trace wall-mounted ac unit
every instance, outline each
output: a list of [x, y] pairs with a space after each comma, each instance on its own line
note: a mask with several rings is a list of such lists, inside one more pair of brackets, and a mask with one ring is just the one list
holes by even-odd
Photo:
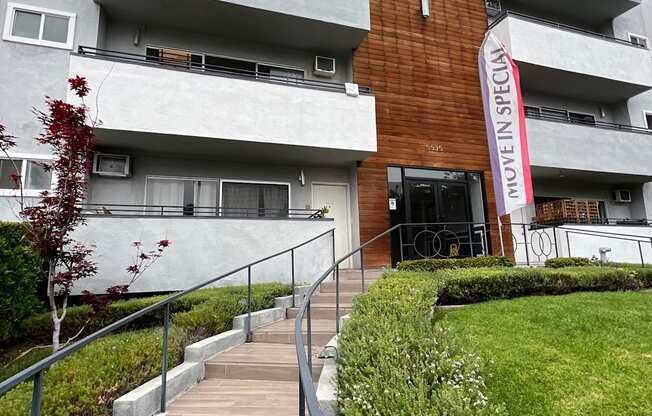
[[487, 15], [490, 17], [494, 17], [498, 16], [501, 12], [502, 9], [500, 0], [485, 0]]
[[320, 56], [316, 56], [315, 61], [314, 74], [319, 76], [326, 77], [333, 77], [336, 72], [336, 60], [333, 58]]
[[620, 203], [630, 203], [632, 202], [632, 198], [631, 191], [623, 189], [617, 189], [619, 190], [614, 190], [613, 193], [614, 201]]
[[131, 156], [126, 155], [95, 153], [93, 167], [93, 173], [102, 176], [107, 176], [121, 178], [128, 178], [131, 174]]

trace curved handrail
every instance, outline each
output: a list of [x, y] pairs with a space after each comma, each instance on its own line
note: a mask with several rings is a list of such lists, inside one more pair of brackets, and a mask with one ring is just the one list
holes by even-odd
[[[295, 327], [295, 341], [299, 370], [301, 396], [305, 395], [305, 404], [306, 402], [310, 416], [323, 416], [317, 399], [315, 387], [312, 381], [311, 368], [308, 358], [305, 351], [302, 330], [304, 317], [310, 305], [310, 300], [321, 283], [333, 272], [339, 273], [339, 264], [361, 251], [369, 245], [385, 237], [394, 231], [401, 228], [404, 224], [398, 224], [378, 235], [337, 260], [308, 290], [305, 295], [304, 300], [296, 316]], [[303, 397], [300, 397], [300, 406], [303, 401]], [[309, 342], [308, 349], [312, 347]]]
[[[34, 408], [34, 401], [40, 408], [40, 392], [42, 381], [42, 372], [57, 362], [84, 347], [94, 341], [108, 334], [149, 313], [166, 308], [166, 322], [169, 315], [169, 305], [174, 301], [192, 292], [196, 291], [241, 271], [249, 270], [248, 284], [249, 288], [249, 298], [251, 291], [251, 267], [287, 253], [291, 253], [294, 260], [294, 250], [304, 246], [328, 234], [334, 235], [335, 227], [299, 244], [237, 268], [185, 290], [176, 293], [159, 302], [145, 308], [115, 322], [56, 352], [0, 383], [0, 397], [21, 383], [31, 378], [35, 378], [32, 408], [32, 414], [39, 414], [39, 410]], [[249, 311], [251, 306], [250, 298], [248, 302]], [[162, 375], [165, 381], [165, 371]], [[294, 298], [294, 286], [292, 295]], [[294, 283], [294, 273], [293, 274], [293, 285]], [[164, 351], [165, 356], [168, 351]]]

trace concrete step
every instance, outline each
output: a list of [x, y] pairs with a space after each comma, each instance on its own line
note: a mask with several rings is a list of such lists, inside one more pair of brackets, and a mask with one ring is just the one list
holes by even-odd
[[[294, 381], [298, 379], [298, 367], [295, 346], [290, 344], [258, 343], [254, 342], [241, 345], [230, 349], [211, 358], [206, 364], [206, 379], [236, 379], [261, 380]], [[318, 359], [319, 347], [313, 347], [313, 373], [314, 381], [318, 380], [323, 365], [322, 360]]]
[[[323, 305], [315, 304], [311, 306], [311, 319], [323, 319], [334, 320], [336, 317], [336, 308], [335, 304], [325, 304]], [[351, 312], [352, 308], [352, 304], [341, 304], [339, 314], [340, 317], [345, 315]], [[292, 319], [296, 318], [299, 308], [287, 308], [287, 318]]]
[[167, 416], [201, 416], [205, 415], [218, 416], [288, 416], [298, 414], [298, 381], [258, 380], [228, 380], [206, 379], [181, 396], [168, 407]]
[[[290, 344], [294, 345], [295, 341], [295, 319], [287, 319], [258, 329], [253, 333], [253, 342], [258, 342], [284, 344]], [[312, 344], [322, 346], [327, 344], [335, 334], [335, 320], [317, 319], [312, 319]], [[307, 342], [306, 327], [307, 323], [304, 319], [303, 326], [303, 335], [304, 343]]]
[[[340, 288], [340, 292], [355, 293], [362, 293], [362, 280], [340, 280], [339, 284]], [[334, 293], [336, 290], [336, 282], [331, 280], [325, 282], [320, 285], [320, 294], [329, 293]], [[374, 282], [365, 280], [365, 287], [367, 290], [372, 283]]]
[[[357, 269], [340, 269], [340, 279], [345, 280], [361, 280], [361, 271]], [[381, 269], [365, 269], [365, 280], [375, 280], [379, 279], [382, 275], [384, 271]]]
[[[334, 291], [333, 293], [318, 293], [312, 297], [312, 304], [335, 304], [336, 298]], [[340, 302], [345, 303], [352, 304], [354, 298], [360, 294], [359, 292], [344, 292], [340, 291], [339, 296]]]

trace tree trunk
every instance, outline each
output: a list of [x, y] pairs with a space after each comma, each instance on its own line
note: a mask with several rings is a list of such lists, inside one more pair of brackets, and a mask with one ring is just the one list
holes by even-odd
[[[58, 351], [60, 347], [60, 335], [61, 323], [63, 316], [59, 317], [56, 303], [54, 281], [55, 271], [56, 273], [54, 262], [50, 261], [49, 263], [47, 280], [48, 282], [48, 298], [50, 306], [53, 327], [52, 338], [52, 345], [53, 353]], [[64, 305], [64, 313], [65, 311], [65, 303]]]

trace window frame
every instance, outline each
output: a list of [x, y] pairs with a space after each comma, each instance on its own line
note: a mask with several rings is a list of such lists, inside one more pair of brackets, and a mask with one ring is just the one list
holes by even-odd
[[[628, 38], [630, 42], [631, 43], [642, 48], [649, 49], [649, 38], [646, 36], [631, 32], [627, 32], [628, 34]], [[638, 42], [635, 43], [632, 38], [635, 37], [640, 39], [644, 39], [646, 44], [644, 46], [639, 44]]]
[[[55, 159], [52, 155], [10, 153], [8, 158], [4, 155], [0, 156], [0, 160], [5, 160], [22, 161], [20, 176], [21, 180], [22, 195], [25, 197], [39, 197], [43, 191], [52, 191], [56, 184], [57, 178], [54, 172], [52, 171], [50, 187], [49, 189], [25, 189], [25, 183], [28, 165], [30, 161], [39, 162], [50, 162]], [[5, 196], [21, 197], [21, 189], [0, 189], [0, 197]]]
[[[288, 192], [288, 210], [291, 210], [291, 182], [263, 181], [249, 180], [229, 179], [221, 179], [219, 185], [219, 207], [222, 208], [224, 207], [223, 196], [223, 183], [240, 183], [247, 184], [270, 185], [274, 185], [287, 186]], [[258, 218], [271, 218], [264, 216], [262, 217], [255, 217]], [[290, 218], [291, 216], [288, 212], [288, 216], [284, 218]]]
[[[45, 8], [18, 3], [10, 2], [7, 4], [5, 21], [3, 33], [3, 40], [40, 46], [69, 50], [73, 49], [76, 20], [76, 13], [67, 12], [59, 10]], [[35, 39], [13, 35], [12, 33], [15, 20], [16, 11], [23, 11], [29, 13], [37, 13], [41, 15], [39, 33], [39, 38]], [[45, 19], [45, 15], [68, 19], [68, 30], [66, 42], [60, 42], [50, 41], [42, 39]]]

